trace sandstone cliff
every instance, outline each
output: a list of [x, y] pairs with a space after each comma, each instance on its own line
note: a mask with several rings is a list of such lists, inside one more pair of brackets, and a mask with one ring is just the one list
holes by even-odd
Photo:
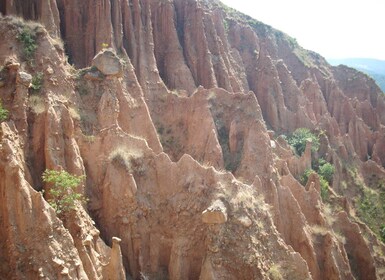
[[[9, 117], [0, 125], [0, 279], [240, 279], [381, 279], [385, 277], [385, 246], [380, 240], [385, 211], [382, 206], [385, 189], [385, 99], [379, 88], [366, 75], [346, 67], [332, 67], [319, 55], [303, 49], [289, 36], [224, 6], [219, 1], [172, 0], [34, 1], [1, 1], [0, 36], [0, 95], [3, 107], [9, 111]], [[77, 204], [76, 209], [64, 218], [57, 215], [46, 200], [49, 187], [40, 177], [45, 169], [66, 170], [75, 175], [86, 175], [86, 181], [78, 189], [89, 199], [86, 205]], [[320, 149], [312, 153], [310, 141], [301, 157], [295, 154], [284, 137], [299, 128], [307, 128], [320, 135]], [[336, 172], [327, 187], [316, 173], [301, 184], [301, 176], [321, 159], [334, 165]], [[26, 22], [11, 15], [38, 22]]]

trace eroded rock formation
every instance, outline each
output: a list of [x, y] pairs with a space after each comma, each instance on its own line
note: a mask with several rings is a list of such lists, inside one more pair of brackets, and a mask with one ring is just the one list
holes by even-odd
[[[17, 15], [40, 22], [42, 26], [11, 17], [0, 17], [0, 89], [1, 102], [9, 112], [9, 118], [0, 125], [0, 275], [10, 279], [126, 279], [201, 279], [382, 279], [385, 275], [385, 247], [379, 239], [378, 225], [374, 227], [361, 210], [365, 199], [380, 196], [385, 178], [385, 99], [379, 88], [367, 76], [346, 67], [330, 67], [320, 55], [302, 49], [288, 36], [268, 26], [228, 9], [216, 1], [179, 0], [161, 1], [150, 0], [56, 1], [2, 1], [0, 11], [6, 15]], [[44, 169], [64, 169], [73, 174], [86, 176], [86, 182], [77, 189], [90, 200], [60, 220], [41, 192], [50, 188], [40, 180]], [[301, 157], [296, 156], [282, 134], [289, 134], [301, 126], [320, 133], [320, 148], [313, 154], [310, 141]], [[303, 187], [300, 182], [302, 174], [320, 158], [335, 165], [334, 178], [326, 189], [317, 173], [310, 175]], [[29, 33], [37, 49], [26, 56], [26, 42], [19, 37], [24, 31]], [[87, 67], [77, 70], [67, 62], [65, 52], [76, 67]], [[64, 50], [60, 38], [66, 42]]]

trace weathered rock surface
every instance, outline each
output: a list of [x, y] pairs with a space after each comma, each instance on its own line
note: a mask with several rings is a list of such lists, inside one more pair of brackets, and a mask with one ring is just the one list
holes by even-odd
[[202, 212], [202, 220], [204, 223], [211, 224], [222, 224], [226, 222], [227, 220], [227, 211], [226, 207], [223, 203], [222, 201], [218, 200], [212, 203], [209, 207]]
[[[0, 11], [4, 14], [13, 14], [41, 22], [48, 31], [38, 27], [33, 63], [26, 61], [22, 44], [16, 37], [27, 24], [9, 17], [0, 17], [0, 58], [1, 102], [10, 113], [9, 120], [0, 124], [0, 275], [10, 279], [110, 279], [141, 278], [160, 279], [381, 279], [385, 277], [385, 247], [377, 237], [379, 225], [370, 229], [358, 219], [363, 218], [358, 201], [368, 192], [379, 195], [385, 175], [385, 100], [378, 87], [364, 75], [345, 67], [330, 67], [320, 55], [303, 50], [287, 35], [237, 13], [226, 11], [218, 1], [173, 0], [169, 1], [142, 0], [124, 1], [103, 0], [75, 1], [60, 0], [44, 2], [29, 0], [1, 2]], [[64, 169], [73, 174], [88, 176], [86, 182], [77, 189], [89, 199], [88, 205], [77, 205], [76, 210], [61, 222], [39, 191], [46, 188], [40, 176], [47, 169]], [[320, 132], [320, 150], [312, 154], [310, 142], [301, 158], [295, 155], [283, 136], [302, 126]], [[305, 187], [299, 183], [302, 174], [320, 159], [333, 163], [336, 170], [330, 187], [324, 191], [319, 175], [310, 175]], [[61, 34], [71, 61], [78, 67], [96, 66], [78, 71], [69, 66], [55, 36]], [[44, 73], [39, 93], [27, 88], [37, 73]]]
[[29, 74], [25, 72], [18, 72], [17, 81], [19, 83], [23, 85], [28, 88], [30, 85], [32, 80], [32, 76]]
[[122, 63], [118, 56], [116, 55], [112, 49], [106, 49], [101, 51], [96, 55], [92, 61], [92, 65], [98, 69], [103, 75], [119, 76], [122, 74], [123, 68]]

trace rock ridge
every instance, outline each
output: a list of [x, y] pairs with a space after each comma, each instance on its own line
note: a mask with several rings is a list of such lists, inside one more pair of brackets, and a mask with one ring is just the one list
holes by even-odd
[[[385, 177], [385, 99], [379, 88], [364, 75], [347, 67], [332, 67], [319, 55], [303, 49], [288, 35], [230, 9], [217, 1], [177, 0], [161, 1], [149, 0], [57, 1], [51, 0], [44, 4], [34, 0], [23, 1], [15, 0], [2, 3], [0, 21], [0, 89], [1, 105], [10, 112], [0, 128], [0, 276], [11, 279], [199, 279], [381, 279], [385, 277], [385, 248], [380, 236], [382, 210], [373, 202], [381, 202]], [[40, 177], [45, 169], [65, 170], [76, 175], [86, 175], [86, 182], [77, 189], [90, 200], [86, 205], [79, 204], [65, 220], [60, 220], [41, 192], [48, 189]], [[302, 156], [295, 155], [286, 138], [298, 128], [306, 128], [319, 135], [320, 148], [314, 153], [309, 142]], [[320, 164], [321, 160], [332, 164], [336, 170], [325, 188], [321, 175], [313, 173], [302, 183], [301, 178], [306, 170]], [[20, 33], [30, 31], [37, 49], [27, 57]], [[14, 15], [40, 22], [44, 27], [23, 21], [7, 15]], [[362, 211], [369, 204], [377, 220]]]

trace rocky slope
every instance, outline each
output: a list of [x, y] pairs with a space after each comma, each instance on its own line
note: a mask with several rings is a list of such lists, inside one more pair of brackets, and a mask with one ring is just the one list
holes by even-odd
[[[381, 279], [385, 277], [385, 247], [380, 240], [384, 211], [382, 204], [385, 185], [385, 100], [379, 88], [367, 76], [346, 67], [332, 67], [319, 55], [302, 49], [288, 36], [226, 7], [216, 1], [178, 0], [110, 0], [65, 1], [1, 1], [0, 10], [6, 16], [0, 18], [0, 94], [3, 107], [9, 111], [9, 118], [0, 125], [0, 276], [4, 279], [180, 279]], [[87, 205], [80, 204], [63, 218], [46, 202], [49, 186], [40, 179], [45, 169], [63, 169], [73, 174], [87, 176], [84, 184], [77, 189], [89, 199]], [[320, 135], [320, 148], [313, 154], [310, 141], [301, 157], [296, 155], [283, 137], [304, 126]], [[304, 188], [299, 181], [303, 173], [320, 159], [332, 163], [336, 169], [330, 186], [325, 188], [317, 174], [310, 175]], [[14, 15], [41, 23], [26, 22], [8, 15]]]

